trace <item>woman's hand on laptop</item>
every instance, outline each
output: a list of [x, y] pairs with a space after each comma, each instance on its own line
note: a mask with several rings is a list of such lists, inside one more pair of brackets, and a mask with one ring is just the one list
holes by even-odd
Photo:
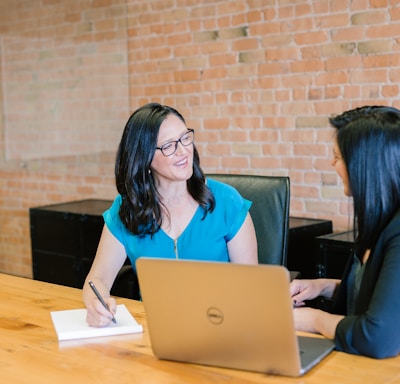
[[297, 308], [293, 311], [294, 315], [295, 327], [297, 331], [312, 333], [318, 333], [330, 339], [334, 339], [335, 335], [335, 331], [338, 324], [343, 318], [345, 316], [331, 314], [318, 309], [307, 307], [302, 308]]
[[304, 306], [306, 300], [310, 300], [314, 299], [319, 296], [323, 296], [328, 298], [332, 298], [335, 291], [340, 281], [332, 279], [324, 279], [294, 279], [290, 284], [290, 292], [293, 302], [294, 307]]

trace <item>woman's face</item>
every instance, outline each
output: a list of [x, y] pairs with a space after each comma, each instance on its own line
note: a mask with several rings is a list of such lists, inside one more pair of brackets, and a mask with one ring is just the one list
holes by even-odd
[[333, 150], [333, 157], [331, 161], [331, 165], [335, 167], [335, 170], [338, 175], [341, 179], [343, 183], [344, 193], [347, 196], [352, 196], [352, 194], [349, 183], [347, 168], [345, 164], [341, 154], [338, 146], [336, 140], [334, 141]]
[[[184, 147], [180, 141], [177, 146], [176, 152], [169, 156], [164, 156], [161, 150], [157, 149], [155, 152], [151, 165], [151, 170], [156, 180], [160, 183], [175, 181], [186, 181], [193, 175], [193, 143]], [[188, 130], [185, 124], [174, 114], [169, 114], [160, 126], [156, 147], [160, 147], [172, 141], [171, 145], [175, 146], [175, 141], [180, 139]]]

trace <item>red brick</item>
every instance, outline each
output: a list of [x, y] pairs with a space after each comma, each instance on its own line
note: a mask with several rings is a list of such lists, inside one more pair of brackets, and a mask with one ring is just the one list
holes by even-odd
[[0, 237], [3, 258], [0, 262], [0, 270], [31, 275], [28, 207], [94, 196], [112, 198], [115, 194], [113, 167], [116, 147], [128, 115], [139, 106], [151, 101], [157, 101], [177, 107], [196, 130], [196, 141], [205, 171], [263, 174], [286, 174], [291, 177], [292, 189], [291, 212], [301, 216], [319, 217], [328, 216], [334, 219], [334, 229], [348, 225], [349, 208], [340, 183], [329, 163], [333, 132], [327, 121], [328, 116], [365, 103], [385, 103], [399, 107], [400, 51], [398, 0], [388, 5], [387, 0], [321, 1], [314, 2], [263, 0], [200, 2], [193, 0], [176, 0], [172, 10], [169, 2], [154, 0], [143, 1], [125, 0], [44, 0], [40, 9], [35, 3], [16, 0], [4, 7], [0, 6], [0, 30], [2, 41], [0, 112]]

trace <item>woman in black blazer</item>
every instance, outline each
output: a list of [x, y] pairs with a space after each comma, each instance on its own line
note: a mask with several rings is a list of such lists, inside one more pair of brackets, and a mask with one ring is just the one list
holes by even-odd
[[[354, 257], [349, 262], [341, 280], [325, 279], [303, 280], [294, 280], [291, 284], [291, 292], [295, 308], [294, 313], [297, 330], [319, 333], [335, 340], [337, 350], [378, 358], [383, 358], [397, 355], [400, 351], [400, 111], [395, 108], [380, 106], [365, 106], [348, 111], [339, 116], [330, 119], [330, 123], [337, 130], [334, 143], [332, 164], [342, 181], [345, 195], [352, 196], [354, 209], [355, 247]], [[319, 296], [334, 298], [334, 304], [332, 313], [305, 306], [305, 301], [313, 299]]]

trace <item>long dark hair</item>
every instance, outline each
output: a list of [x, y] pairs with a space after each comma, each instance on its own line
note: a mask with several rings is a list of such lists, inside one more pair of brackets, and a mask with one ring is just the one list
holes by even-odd
[[[182, 115], [173, 108], [155, 103], [150, 103], [139, 108], [131, 115], [127, 122], [117, 151], [115, 167], [116, 188], [122, 197], [122, 203], [119, 211], [119, 215], [123, 223], [132, 234], [142, 236], [156, 234], [162, 223], [162, 207], [150, 168], [155, 151], [160, 126], [169, 114], [173, 114], [186, 124]], [[193, 175], [187, 182], [187, 187], [190, 194], [199, 204], [204, 209], [204, 218], [208, 212], [212, 212], [215, 206], [214, 196], [205, 183], [205, 177], [200, 165], [200, 159], [196, 147], [193, 142], [194, 149], [193, 158]]]
[[381, 232], [400, 207], [400, 111], [395, 108], [380, 106], [364, 106], [346, 112], [339, 116], [329, 119], [332, 126], [337, 128], [336, 137], [338, 147], [347, 168], [349, 183], [354, 203], [354, 224], [356, 253], [358, 257], [362, 258], [367, 249], [373, 248]]

